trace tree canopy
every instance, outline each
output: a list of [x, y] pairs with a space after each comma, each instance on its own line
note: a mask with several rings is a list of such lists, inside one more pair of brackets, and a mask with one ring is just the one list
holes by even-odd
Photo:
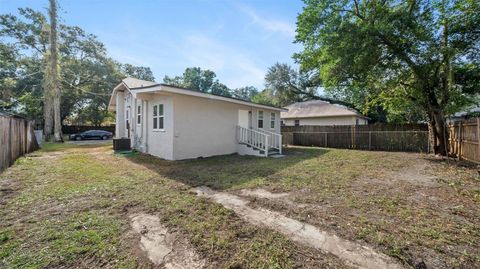
[[298, 16], [296, 41], [304, 46], [304, 50], [294, 56], [305, 72], [314, 72], [324, 88], [328, 91], [346, 96], [364, 98], [364, 103], [370, 105], [381, 104], [385, 107], [408, 111], [412, 113], [419, 112], [426, 116], [434, 134], [434, 152], [445, 154], [444, 116], [457, 111], [472, 101], [474, 95], [478, 94], [480, 73], [480, 13], [479, 2], [474, 0], [409, 1], [315, 0], [305, 0], [305, 6], [302, 13]]
[[[104, 45], [93, 35], [87, 33], [79, 27], [58, 24], [58, 41], [61, 99], [61, 119], [76, 123], [85, 123], [97, 125], [105, 121], [108, 116], [107, 107], [112, 88], [122, 79], [128, 76], [149, 80], [155, 80], [149, 67], [138, 67], [128, 64], [121, 64], [109, 57]], [[2, 90], [0, 94], [0, 109], [6, 109], [35, 120], [39, 123], [42, 123], [44, 92], [42, 85], [45, 79], [43, 71], [46, 66], [46, 55], [48, 55], [48, 23], [44, 13], [28, 8], [19, 8], [19, 17], [11, 14], [0, 15], [0, 86]]]
[[190, 67], [185, 69], [184, 73], [180, 76], [171, 77], [167, 76], [164, 77], [163, 82], [170, 85], [182, 87], [192, 89], [198, 90], [202, 92], [214, 94], [229, 97], [233, 97], [241, 99], [248, 101], [251, 101], [254, 95], [258, 94], [258, 90], [252, 86], [247, 86], [239, 88], [233, 89], [228, 88], [225, 84], [221, 83], [217, 78], [215, 72], [207, 69], [205, 70], [198, 67]]

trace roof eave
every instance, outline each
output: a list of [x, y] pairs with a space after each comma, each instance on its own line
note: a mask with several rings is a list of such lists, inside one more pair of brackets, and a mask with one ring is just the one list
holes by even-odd
[[110, 97], [109, 103], [108, 106], [108, 111], [113, 112], [117, 111], [116, 110], [116, 94], [122, 86], [126, 89], [130, 91], [127, 85], [122, 81], [114, 88]]
[[199, 91], [163, 84], [155, 84], [157, 85], [152, 85], [144, 87], [138, 88], [131, 88], [136, 93], [144, 93], [161, 91], [198, 97], [228, 102], [231, 103], [235, 103], [244, 105], [248, 106], [261, 108], [283, 112], [287, 112], [288, 110], [284, 108], [276, 107], [265, 105], [255, 103], [233, 98], [216, 95], [205, 93]]

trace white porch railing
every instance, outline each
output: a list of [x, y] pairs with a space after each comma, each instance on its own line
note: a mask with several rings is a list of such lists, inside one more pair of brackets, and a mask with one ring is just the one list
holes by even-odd
[[257, 129], [253, 129], [237, 126], [237, 138], [238, 142], [248, 145], [259, 150], [264, 151], [265, 156], [268, 156], [269, 150], [272, 148], [278, 150], [281, 155], [282, 151], [282, 135], [271, 132]]
[[270, 144], [269, 147], [274, 149], [278, 150], [281, 155], [282, 151], [282, 135], [278, 133], [273, 132], [261, 129], [253, 129], [255, 130], [266, 134], [270, 136], [269, 140]]

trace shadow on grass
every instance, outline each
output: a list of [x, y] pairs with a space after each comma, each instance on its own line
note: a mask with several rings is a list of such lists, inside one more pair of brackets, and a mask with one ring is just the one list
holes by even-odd
[[193, 187], [205, 185], [218, 190], [241, 188], [258, 185], [264, 185], [270, 182], [282, 180], [277, 174], [301, 162], [310, 159], [319, 157], [330, 151], [328, 149], [312, 148], [286, 148], [284, 151], [285, 157], [281, 158], [267, 158], [251, 156], [228, 155], [177, 161], [169, 161], [145, 154], [126, 156], [131, 162], [141, 165], [163, 177], [178, 181]]
[[61, 151], [69, 149], [80, 148], [93, 148], [104, 147], [108, 145], [107, 143], [100, 143], [102, 142], [96, 143], [81, 144], [69, 143], [54, 143], [48, 142], [41, 145], [40, 146], [40, 150], [39, 148], [38, 152], [50, 152]]

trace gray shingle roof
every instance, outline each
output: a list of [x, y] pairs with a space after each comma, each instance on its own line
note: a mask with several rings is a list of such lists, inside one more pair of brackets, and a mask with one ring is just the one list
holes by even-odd
[[360, 117], [367, 118], [356, 111], [339, 105], [329, 103], [324, 101], [318, 100], [311, 100], [313, 101], [299, 102], [287, 106], [288, 112], [281, 112], [281, 118], [304, 118], [321, 117], [344, 116], [356, 116]]

